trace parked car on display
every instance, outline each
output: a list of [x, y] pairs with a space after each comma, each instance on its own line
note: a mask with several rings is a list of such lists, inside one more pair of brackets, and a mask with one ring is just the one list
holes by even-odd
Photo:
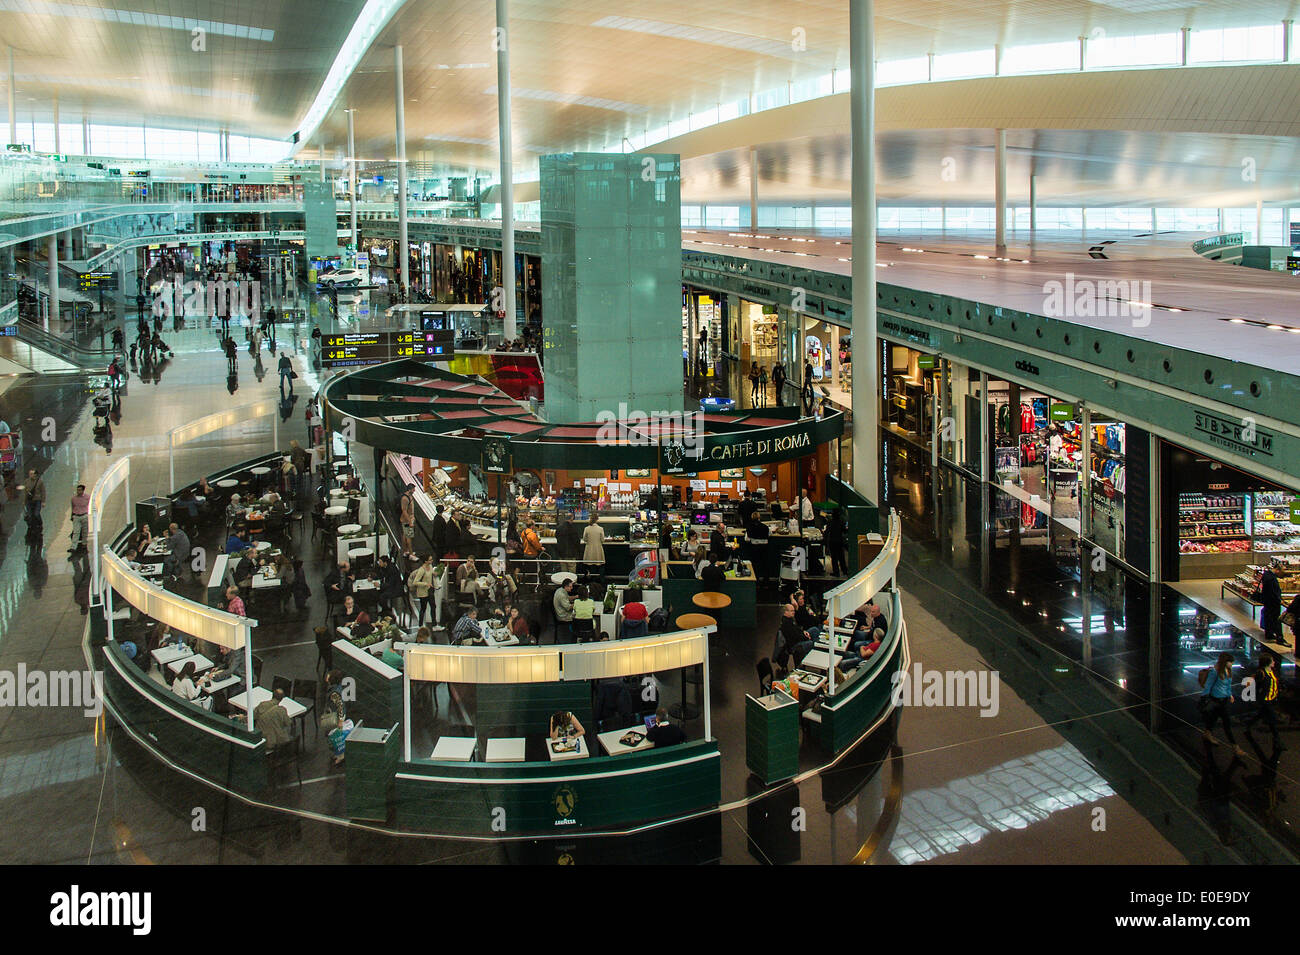
[[317, 279], [317, 286], [325, 288], [341, 288], [349, 286], [360, 286], [364, 280], [363, 272], [353, 269], [336, 269], [321, 273]]

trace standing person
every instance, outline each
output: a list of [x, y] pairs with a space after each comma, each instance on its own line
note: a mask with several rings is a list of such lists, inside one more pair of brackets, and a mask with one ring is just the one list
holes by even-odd
[[555, 642], [560, 643], [563, 636], [566, 642], [571, 641], [573, 634], [572, 622], [574, 617], [573, 602], [574, 581], [572, 577], [565, 577], [563, 583], [555, 592], [553, 598], [553, 608], [556, 621], [556, 633]]
[[1232, 688], [1232, 667], [1234, 658], [1231, 653], [1224, 652], [1220, 654], [1214, 667], [1201, 671], [1203, 690], [1199, 704], [1203, 719], [1203, 737], [1207, 744], [1220, 745], [1210, 731], [1216, 721], [1222, 721], [1225, 737], [1234, 747], [1236, 755], [1245, 756], [1244, 751], [1237, 744], [1231, 728], [1230, 707], [1233, 699]]
[[767, 388], [769, 379], [766, 365], [759, 368], [759, 383], [758, 394], [760, 407], [766, 407]]
[[224, 339], [224, 348], [228, 363], [228, 370], [229, 374], [233, 375], [237, 373], [237, 348], [233, 338], [227, 334]]
[[755, 361], [751, 363], [751, 369], [749, 370], [748, 377], [751, 387], [751, 407], [758, 407], [759, 393], [759, 385], [760, 377], [758, 363]]
[[430, 621], [436, 623], [437, 619], [436, 607], [434, 607], [436, 578], [433, 559], [430, 554], [410, 575], [408, 583], [412, 606], [418, 608], [416, 626], [423, 625], [426, 610], [430, 611]]
[[536, 557], [542, 553], [543, 548], [538, 534], [535, 528], [535, 522], [531, 518], [526, 521], [525, 528], [521, 536], [521, 543], [523, 554], [527, 557]]
[[164, 572], [171, 577], [179, 577], [191, 556], [191, 546], [188, 536], [176, 522], [169, 524], [168, 533], [170, 541], [168, 554], [164, 562]]
[[71, 537], [72, 546], [68, 549], [69, 553], [76, 553], [86, 549], [86, 545], [90, 497], [86, 494], [84, 485], [79, 484], [76, 489], [76, 493], [72, 496], [70, 509], [72, 526]]
[[708, 360], [707, 349], [708, 333], [706, 327], [700, 326], [697, 345], [697, 372], [700, 376], [704, 376], [707, 370]]
[[267, 333], [268, 346], [273, 353], [276, 349], [276, 330], [277, 312], [273, 305], [266, 309], [265, 316], [265, 321]]
[[432, 522], [431, 537], [433, 548], [433, 559], [440, 560], [447, 551], [448, 537], [448, 528], [447, 521], [444, 515], [446, 509], [444, 505], [440, 504], [436, 506], [436, 513]]
[[1255, 723], [1262, 719], [1271, 733], [1274, 752], [1286, 749], [1281, 743], [1278, 731], [1278, 723], [1275, 707], [1279, 692], [1279, 679], [1274, 668], [1275, 660], [1270, 654], [1261, 653], [1257, 662], [1257, 667], [1252, 677], [1255, 708], [1244, 721], [1245, 732], [1250, 738]]
[[28, 523], [39, 522], [42, 509], [46, 499], [46, 489], [42, 479], [35, 469], [29, 469], [25, 489], [25, 505], [26, 519]]
[[254, 326], [250, 332], [250, 353], [254, 356], [260, 356], [260, 353], [263, 340], [263, 333], [260, 327]]
[[1261, 580], [1261, 625], [1264, 631], [1263, 638], [1266, 643], [1272, 643], [1287, 647], [1291, 646], [1283, 634], [1280, 620], [1282, 608], [1282, 595], [1279, 581], [1271, 568], [1265, 568]]
[[415, 516], [414, 499], [415, 485], [408, 482], [400, 499], [400, 518], [405, 556], [414, 558], [413, 545], [415, 530]]
[[231, 308], [230, 295], [225, 295], [221, 304], [220, 313], [221, 337], [227, 340], [230, 336]]
[[121, 352], [124, 347], [124, 335], [121, 326], [118, 325], [113, 328], [112, 335], [112, 346], [115, 352]]
[[813, 507], [808, 491], [805, 489], [801, 492], [800, 505], [800, 514], [801, 522], [804, 528], [815, 527], [815, 515]]
[[293, 379], [295, 376], [292, 366], [292, 361], [287, 353], [280, 353], [278, 364], [279, 380], [279, 385], [282, 396], [285, 391], [285, 384], [288, 383], [288, 395], [293, 396]]
[[846, 576], [845, 537], [845, 527], [843, 514], [841, 508], [836, 508], [832, 513], [824, 534], [824, 546], [827, 553], [831, 572], [833, 576]]
[[605, 557], [603, 546], [605, 537], [603, 529], [598, 522], [598, 517], [593, 510], [581, 539], [584, 546], [584, 554], [583, 559], [588, 568], [597, 568], [590, 571], [603, 578], [604, 572]]
[[321, 728], [327, 732], [330, 741], [334, 765], [340, 765], [344, 759], [344, 742], [349, 731], [344, 698], [343, 683], [344, 676], [341, 670], [334, 669], [327, 672], [325, 678], [325, 708], [320, 721]]
[[784, 396], [783, 391], [786, 380], [786, 374], [783, 366], [779, 361], [773, 366], [772, 377], [772, 381], [775, 398], [775, 403], [777, 407], [784, 407]]

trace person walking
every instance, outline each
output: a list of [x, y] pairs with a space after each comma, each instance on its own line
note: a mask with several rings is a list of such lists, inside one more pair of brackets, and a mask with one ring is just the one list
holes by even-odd
[[400, 521], [402, 532], [404, 551], [404, 555], [408, 557], [414, 557], [413, 546], [416, 522], [414, 502], [415, 485], [408, 482], [400, 499]]
[[[1253, 739], [1252, 734], [1254, 724], [1262, 719], [1271, 733], [1274, 752], [1285, 749], [1280, 740], [1278, 729], [1278, 721], [1275, 708], [1279, 692], [1279, 678], [1274, 668], [1275, 660], [1269, 653], [1261, 653], [1258, 658], [1256, 671], [1252, 676], [1254, 708], [1250, 715], [1242, 722], [1248, 737]], [[1243, 689], [1243, 700], [1247, 692]]]
[[37, 473], [36, 469], [28, 469], [27, 482], [25, 486], [25, 511], [26, 519], [29, 524], [40, 521], [42, 508], [46, 500], [46, 490], [43, 480]]
[[747, 376], [751, 386], [751, 407], [758, 407], [759, 395], [759, 385], [760, 377], [758, 363], [755, 361], [751, 363], [751, 368]]
[[1285, 647], [1291, 646], [1284, 636], [1281, 623], [1282, 603], [1282, 594], [1279, 580], [1271, 568], [1265, 568], [1261, 580], [1261, 625], [1264, 631], [1263, 638], [1266, 643], [1275, 644]]
[[285, 384], [288, 383], [288, 396], [292, 396], [294, 392], [293, 385], [293, 379], [296, 375], [292, 367], [292, 361], [287, 353], [280, 353], [278, 364], [279, 382], [281, 394], [285, 395]]
[[436, 574], [432, 556], [427, 554], [422, 562], [411, 574], [408, 580], [408, 586], [412, 606], [417, 608], [416, 626], [423, 626], [426, 612], [429, 611], [429, 620], [433, 623], [437, 622], [437, 609], [435, 605], [436, 593]]
[[776, 407], [784, 407], [784, 398], [783, 391], [786, 380], [786, 373], [782, 364], [778, 361], [773, 367], [772, 380], [775, 397], [775, 403]]
[[79, 484], [76, 489], [76, 493], [72, 496], [70, 510], [72, 529], [70, 537], [72, 545], [67, 551], [74, 554], [86, 549], [87, 543], [88, 516], [90, 501], [84, 485]]
[[766, 366], [762, 366], [759, 370], [759, 385], [758, 389], [759, 407], [766, 407], [767, 389], [769, 378]]
[[1211, 732], [1215, 721], [1222, 722], [1225, 737], [1234, 748], [1236, 755], [1245, 756], [1244, 751], [1237, 744], [1231, 728], [1230, 707], [1233, 699], [1232, 690], [1232, 667], [1234, 658], [1231, 653], [1224, 652], [1220, 654], [1214, 667], [1200, 671], [1203, 691], [1198, 705], [1203, 719], [1203, 738], [1208, 745], [1220, 745]]
[[837, 508], [832, 512], [824, 533], [824, 547], [828, 557], [829, 568], [833, 576], [842, 577], [847, 575], [845, 551], [845, 523], [842, 509]]
[[237, 348], [234, 339], [227, 334], [224, 338], [224, 348], [228, 363], [228, 371], [231, 376], [237, 373]]

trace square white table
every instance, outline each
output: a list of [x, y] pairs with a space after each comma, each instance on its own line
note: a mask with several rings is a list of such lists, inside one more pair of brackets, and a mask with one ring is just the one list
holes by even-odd
[[374, 579], [364, 578], [355, 582], [353, 586], [354, 593], [376, 591], [380, 588], [380, 582]]
[[151, 655], [155, 662], [161, 667], [189, 657], [195, 655], [195, 651], [189, 647], [182, 648], [175, 645], [170, 645], [153, 650]]
[[191, 654], [172, 661], [166, 664], [168, 670], [174, 675], [178, 675], [185, 666], [190, 663], [194, 663], [196, 676], [208, 671], [214, 666], [213, 662], [201, 654], [191, 653]]
[[477, 742], [477, 738], [469, 737], [450, 737], [444, 736], [439, 739], [430, 757], [435, 760], [440, 760], [466, 762], [472, 761]]
[[252, 584], [252, 589], [276, 589], [281, 587], [284, 582], [282, 578], [276, 577], [269, 577], [259, 572], [253, 575]]
[[824, 650], [815, 649], [808, 652], [804, 657], [800, 664], [800, 668], [814, 670], [827, 671], [834, 663], [838, 663], [838, 655], [833, 662], [830, 654]]
[[[291, 719], [301, 716], [306, 713], [306, 708], [295, 700], [287, 696], [279, 703], [287, 712]], [[264, 687], [253, 687], [252, 692], [252, 699], [254, 708], [264, 702], [272, 699], [272, 692]], [[236, 709], [246, 710], [246, 693], [232, 695], [228, 700], [229, 704]]]
[[170, 548], [163, 539], [154, 539], [144, 550], [143, 556], [150, 557], [161, 557], [170, 554]]
[[[644, 723], [627, 728], [599, 733], [598, 738], [605, 752], [612, 757], [646, 749], [653, 748], [654, 744], [646, 736], [646, 729]], [[619, 742], [620, 738], [630, 731], [635, 731], [641, 734], [643, 738], [641, 742], [635, 746], [628, 746]]]
[[243, 677], [233, 674], [208, 684], [200, 688], [205, 692], [212, 694], [219, 692], [233, 686], [240, 685], [243, 681]]
[[585, 742], [585, 737], [576, 737], [577, 748], [570, 752], [556, 752], [555, 747], [562, 742], [558, 740], [546, 739], [545, 744], [549, 758], [551, 762], [589, 757], [590, 753]]
[[493, 647], [499, 647], [519, 645], [520, 641], [512, 632], [504, 628], [494, 629], [483, 627], [482, 630], [484, 639], [487, 645]]
[[816, 693], [827, 683], [827, 679], [824, 675], [796, 669], [790, 673], [798, 683], [800, 692]]
[[525, 758], [525, 738], [494, 738], [487, 741], [485, 762], [523, 762]]

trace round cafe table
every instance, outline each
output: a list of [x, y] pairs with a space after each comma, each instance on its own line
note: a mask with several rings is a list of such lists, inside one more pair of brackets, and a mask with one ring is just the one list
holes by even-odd
[[344, 496], [348, 493], [346, 489], [339, 487], [341, 488], [337, 488], [331, 489], [329, 493], [331, 497], [340, 497]]
[[223, 489], [231, 489], [238, 486], [238, 480], [228, 478], [227, 479], [223, 479], [216, 482], [216, 486]]
[[551, 574], [551, 582], [561, 587], [567, 579], [575, 581], [578, 579], [575, 573], [562, 571]]
[[342, 505], [331, 505], [333, 506], [326, 507], [323, 512], [326, 516], [335, 517], [341, 516], [347, 513], [347, 507]]
[[716, 620], [712, 617], [704, 614], [694, 613], [690, 613], [677, 616], [675, 623], [679, 630], [687, 630], [708, 627], [717, 627]]
[[261, 466], [250, 468], [250, 473], [255, 476], [260, 477], [269, 474], [271, 469], [269, 467]]
[[361, 524], [353, 523], [341, 525], [338, 529], [338, 533], [341, 535], [348, 535], [358, 533], [361, 529]]
[[731, 606], [732, 598], [724, 593], [703, 591], [696, 594], [691, 598], [694, 605], [706, 610], [719, 610]]
[[265, 551], [271, 549], [272, 545], [269, 541], [262, 540], [254, 543], [254, 546], [257, 551]]

